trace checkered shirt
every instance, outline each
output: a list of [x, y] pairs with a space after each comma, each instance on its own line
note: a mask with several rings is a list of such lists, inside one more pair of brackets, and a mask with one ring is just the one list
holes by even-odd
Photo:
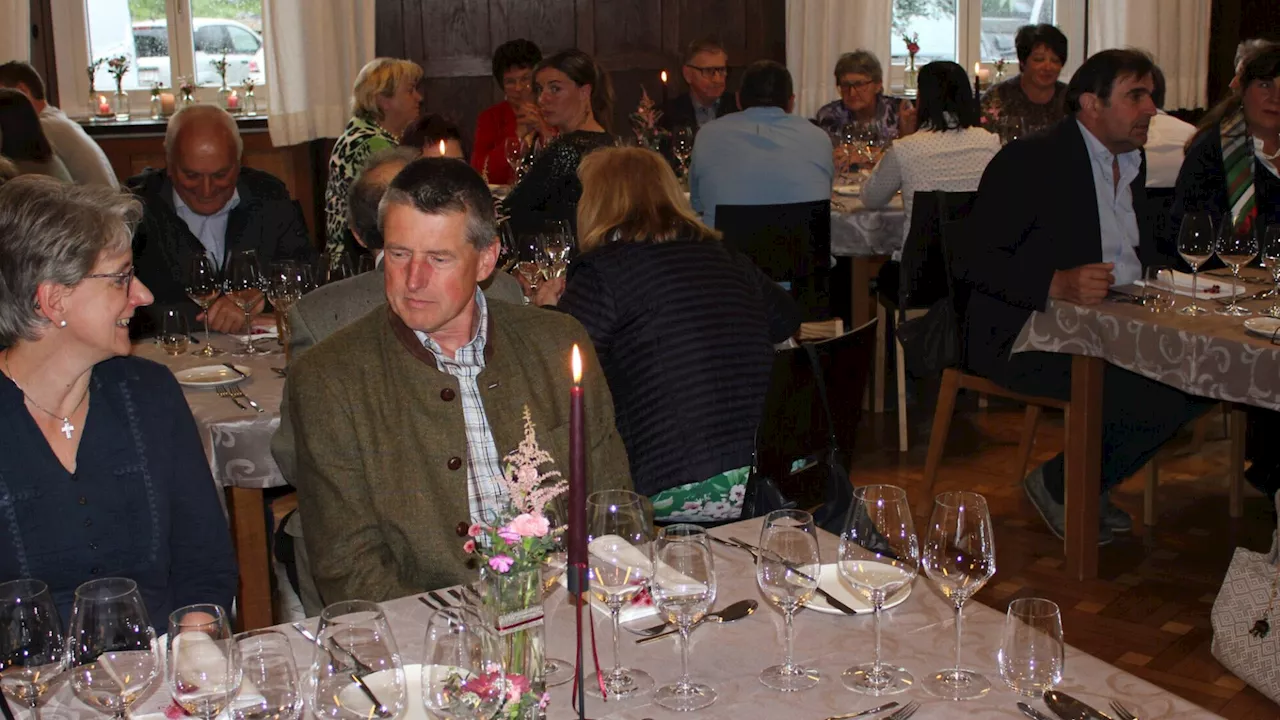
[[478, 288], [475, 297], [478, 319], [474, 338], [458, 349], [454, 358], [447, 357], [438, 344], [425, 333], [415, 330], [415, 335], [435, 359], [439, 370], [457, 378], [463, 411], [467, 448], [467, 475], [469, 510], [472, 522], [492, 522], [505, 507], [509, 498], [500, 479], [502, 469], [492, 432], [486, 416], [477, 381], [477, 377], [485, 367], [484, 351], [487, 342], [488, 322], [487, 301]]

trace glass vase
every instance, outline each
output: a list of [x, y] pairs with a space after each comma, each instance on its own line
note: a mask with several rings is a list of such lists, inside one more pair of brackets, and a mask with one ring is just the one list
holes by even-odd
[[196, 104], [194, 96], [194, 90], [181, 90], [181, 107], [185, 108]]
[[223, 80], [217, 92], [218, 96], [218, 105], [225, 110], [233, 113], [238, 112], [238, 98], [234, 103], [232, 102], [233, 92], [229, 86]]
[[256, 116], [258, 113], [258, 109], [254, 90], [250, 88], [246, 88], [243, 94], [243, 113], [248, 116]]
[[[481, 570], [480, 589], [486, 621], [492, 625], [501, 642], [504, 671], [508, 676], [519, 675], [528, 680], [530, 692], [540, 696], [545, 692], [544, 662], [545, 652], [541, 573], [538, 568], [500, 573], [486, 566]], [[541, 714], [535, 706], [522, 720], [534, 720]]]
[[150, 98], [150, 115], [151, 119], [161, 119], [163, 113], [162, 110], [162, 103], [160, 95], [158, 94], [152, 94]]
[[114, 103], [115, 119], [118, 121], [128, 121], [130, 118], [130, 112], [129, 97], [127, 92], [123, 91], [121, 84], [118, 83], [116, 92], [114, 96]]
[[[106, 96], [100, 94], [91, 87], [87, 106], [89, 119], [91, 123], [97, 123], [114, 118], [114, 114], [111, 110]], [[104, 115], [101, 110], [105, 104], [108, 112]]]
[[906, 95], [913, 96], [917, 93], [918, 72], [916, 68], [915, 58], [915, 54], [909, 54], [904, 72], [904, 90]]

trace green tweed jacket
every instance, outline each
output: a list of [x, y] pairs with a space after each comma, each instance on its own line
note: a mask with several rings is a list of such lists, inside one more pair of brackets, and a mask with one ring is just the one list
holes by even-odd
[[[398, 317], [383, 305], [314, 346], [291, 367], [287, 388], [297, 452], [296, 484], [305, 540], [317, 588], [326, 603], [349, 599], [382, 601], [476, 579], [457, 529], [469, 523], [465, 429], [457, 379], [438, 370], [434, 359]], [[529, 406], [539, 442], [567, 477], [571, 346], [576, 342], [585, 355], [584, 379], [590, 490], [632, 487], [626, 453], [615, 424], [612, 400], [589, 336], [579, 323], [567, 314], [491, 301], [485, 368], [477, 378], [486, 413], [500, 456], [515, 448], [523, 436], [523, 407]]]

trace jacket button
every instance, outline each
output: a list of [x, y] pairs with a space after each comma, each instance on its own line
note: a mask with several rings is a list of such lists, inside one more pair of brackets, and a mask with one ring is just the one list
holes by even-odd
[[456, 532], [459, 537], [466, 537], [468, 534], [469, 526], [467, 522], [461, 521], [456, 525]]
[[90, 570], [90, 574], [95, 576], [99, 574], [100, 573], [100, 569], [95, 567]]
[[87, 505], [87, 498], [83, 496], [82, 496], [78, 498], [78, 503], [83, 506], [83, 505]]
[[447, 465], [450, 470], [457, 470], [462, 466], [462, 461], [459, 457], [455, 456], [448, 460]]
[[442, 389], [440, 395], [441, 399], [447, 402], [455, 399], [456, 394], [454, 390], [450, 388]]
[[92, 519], [86, 518], [83, 523], [83, 526], [87, 528], [92, 526], [93, 522]]

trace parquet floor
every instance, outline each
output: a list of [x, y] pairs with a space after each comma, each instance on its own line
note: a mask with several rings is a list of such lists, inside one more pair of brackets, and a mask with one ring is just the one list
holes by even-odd
[[[1211, 655], [1210, 609], [1235, 548], [1240, 545], [1265, 552], [1277, 524], [1265, 498], [1249, 489], [1243, 518], [1234, 521], [1228, 516], [1225, 478], [1229, 451], [1219, 413], [1200, 453], [1182, 455], [1162, 464], [1155, 527], [1145, 528], [1141, 522], [1143, 483], [1140, 477], [1131, 478], [1112, 495], [1115, 502], [1135, 516], [1135, 532], [1100, 550], [1099, 580], [1081, 583], [1066, 577], [1061, 543], [1047, 531], [1012, 475], [1023, 408], [994, 401], [988, 410], [978, 410], [973, 398], [962, 398], [936, 489], [965, 489], [983, 493], [990, 503], [995, 527], [998, 572], [977, 599], [1002, 612], [1013, 598], [1035, 596], [1051, 598], [1062, 608], [1066, 641], [1089, 653], [1230, 719], [1280, 718], [1280, 708], [1230, 674]], [[909, 410], [912, 422], [912, 451], [898, 454], [894, 414], [864, 418], [851, 469], [855, 484], [883, 482], [904, 486], [915, 502], [923, 495], [922, 472], [933, 407], [931, 402]], [[1039, 432], [1031, 466], [1050, 458], [1063, 447], [1061, 415], [1048, 414]], [[1174, 442], [1189, 445], [1190, 435]]]

